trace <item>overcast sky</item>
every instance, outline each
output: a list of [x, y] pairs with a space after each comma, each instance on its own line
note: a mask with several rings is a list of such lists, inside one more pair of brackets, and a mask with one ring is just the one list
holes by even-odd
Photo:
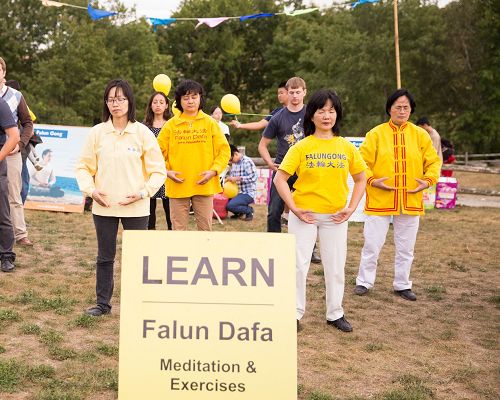
[[[181, 0], [121, 0], [128, 7], [132, 7], [135, 3], [138, 16], [154, 17], [159, 18], [166, 18], [171, 16], [171, 15], [177, 8], [181, 2]], [[332, 0], [314, 0], [309, 2], [321, 6], [326, 6], [332, 4]], [[442, 6], [454, 0], [439, 0], [438, 3]], [[201, 15], [194, 15], [191, 17], [204, 17]]]

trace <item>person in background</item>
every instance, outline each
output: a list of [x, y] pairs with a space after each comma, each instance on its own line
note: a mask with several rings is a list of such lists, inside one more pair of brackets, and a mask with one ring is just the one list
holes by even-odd
[[437, 153], [440, 158], [441, 162], [443, 162], [443, 156], [442, 151], [441, 138], [438, 132], [431, 126], [429, 121], [427, 117], [423, 117], [419, 119], [418, 119], [416, 123], [416, 125], [424, 129], [429, 135], [431, 139], [433, 146]]
[[215, 119], [217, 121], [222, 132], [225, 136], [229, 144], [230, 140], [230, 133], [229, 126], [222, 122], [222, 118], [223, 114], [222, 109], [218, 106], [214, 106], [211, 110], [211, 117]]
[[[290, 209], [288, 229], [296, 237], [296, 302], [297, 330], [306, 308], [306, 281], [310, 263], [310, 258], [316, 241], [319, 236], [326, 288], [326, 323], [344, 332], [352, 332], [352, 327], [345, 317], [342, 305], [345, 277], [344, 271], [347, 252], [347, 221], [356, 208], [363, 195], [366, 183], [364, 170], [366, 166], [355, 146], [339, 135], [343, 112], [340, 99], [334, 91], [323, 88], [312, 95], [306, 109], [304, 120], [304, 128], [305, 138], [290, 148], [281, 163], [274, 179], [277, 191]], [[349, 190], [347, 182], [349, 173], [355, 182], [350, 202], [346, 207]], [[293, 174], [297, 175], [293, 194], [286, 182]]]
[[109, 82], [104, 92], [102, 122], [91, 129], [76, 167], [76, 177], [81, 191], [93, 198], [92, 212], [96, 231], [98, 250], [96, 266], [96, 305], [86, 310], [86, 314], [97, 317], [111, 312], [111, 300], [114, 283], [113, 274], [118, 228], [120, 220], [124, 229], [137, 230], [146, 230], [148, 226], [150, 201], [149, 197], [155, 194], [165, 181], [166, 177], [165, 164], [155, 137], [146, 126], [136, 121], [135, 102], [132, 89], [126, 80], [116, 79]]
[[[21, 151], [23, 163], [22, 175], [23, 185], [21, 193], [23, 204], [25, 202], [29, 188], [29, 173], [28, 169], [26, 165], [26, 161], [28, 158], [33, 165], [36, 170], [43, 168], [39, 163], [41, 160], [35, 149], [35, 146], [43, 142], [39, 136], [34, 132], [34, 133], [27, 145]], [[20, 92], [21, 87], [18, 81], [14, 80], [8, 80], [4, 83], [8, 86]], [[33, 123], [36, 121], [36, 116], [28, 106], [27, 106], [30, 117]]]
[[410, 116], [415, 110], [416, 104], [412, 95], [407, 89], [399, 89], [388, 97], [386, 104], [386, 112], [390, 118], [388, 122], [379, 125], [368, 132], [364, 141], [360, 147], [360, 152], [368, 167], [365, 210], [366, 218], [364, 225], [364, 243], [354, 293], [361, 296], [367, 294], [375, 282], [379, 254], [385, 242], [388, 229], [392, 219], [394, 230], [395, 258], [393, 288], [396, 294], [409, 301], [414, 301], [418, 298], [412, 290], [412, 281], [409, 280], [420, 216], [424, 214], [422, 191], [438, 182], [441, 161], [432, 144], [430, 137], [426, 131], [408, 121]]
[[[145, 114], [145, 119], [143, 123], [152, 131], [156, 138], [157, 138], [163, 126], [171, 117], [169, 101], [166, 95], [161, 92], [154, 92], [149, 99]], [[170, 214], [169, 198], [166, 194], [165, 185], [162, 185], [158, 192], [151, 197], [150, 202], [150, 213], [148, 227], [149, 230], [154, 230], [156, 226], [156, 207], [157, 199], [161, 199], [163, 207], [166, 217], [166, 221], [168, 230], [172, 230], [172, 224]]]
[[13, 117], [11, 110], [7, 103], [0, 97], [0, 267], [3, 272], [12, 272], [16, 266], [14, 264], [16, 255], [13, 249], [15, 239], [10, 216], [10, 210], [8, 194], [8, 182], [6, 157], [15, 149], [19, 142], [20, 136], [17, 124]]
[[251, 130], [262, 130], [266, 128], [271, 118], [277, 113], [287, 106], [288, 100], [288, 92], [286, 88], [286, 81], [282, 81], [278, 86], [277, 93], [277, 98], [280, 106], [272, 110], [270, 114], [264, 118], [259, 121], [246, 123], [241, 123], [236, 120], [231, 120], [230, 125], [238, 129]]
[[254, 203], [256, 193], [257, 181], [257, 170], [253, 161], [248, 157], [239, 152], [236, 146], [230, 144], [231, 154], [231, 169], [228, 177], [227, 175], [226, 180], [237, 184], [239, 191], [237, 195], [229, 200], [226, 209], [234, 214], [231, 218], [240, 218], [245, 221], [249, 221], [253, 220], [253, 209], [250, 204]]
[[[288, 99], [287, 105], [271, 119], [263, 134], [258, 147], [259, 153], [273, 173], [273, 178], [277, 171], [282, 160], [290, 147], [301, 140], [304, 136], [303, 125], [305, 110], [304, 99], [307, 93], [305, 81], [298, 77], [293, 77], [287, 81]], [[267, 221], [267, 232], [281, 232], [281, 215], [284, 209], [284, 203], [276, 190], [274, 183], [271, 185]], [[272, 159], [268, 149], [269, 145], [275, 137], [277, 141], [277, 154], [275, 160]], [[291, 188], [297, 176], [291, 176], [289, 182], [290, 189]]]
[[6, 102], [9, 106], [13, 115], [15, 121], [20, 127], [21, 134], [19, 142], [7, 159], [8, 186], [11, 222], [13, 227], [16, 244], [26, 246], [32, 246], [33, 244], [28, 237], [28, 233], [25, 220], [23, 201], [21, 194], [23, 187], [22, 175], [23, 165], [23, 160], [22, 153], [28, 145], [30, 140], [34, 133], [32, 120], [25, 100], [21, 92], [5, 85], [5, 77], [7, 69], [5, 61], [0, 56], [0, 95]]
[[[453, 144], [447, 139], [446, 138], [442, 138], [441, 140], [441, 144], [443, 160], [443, 164], [453, 164], [456, 160]], [[449, 169], [442, 169], [441, 172], [441, 176], [446, 177], [452, 177], [453, 175], [453, 170]]]
[[[243, 124], [236, 120], [231, 121], [231, 125], [236, 128], [240, 129], [249, 130], [262, 130], [266, 128], [271, 118], [288, 105], [288, 92], [286, 86], [287, 81], [283, 81], [279, 83], [277, 90], [277, 99], [280, 106], [272, 110], [270, 114], [264, 118], [259, 121], [254, 122], [244, 123]], [[288, 208], [285, 204], [284, 210], [281, 217], [281, 222], [283, 226], [286, 226], [288, 222]], [[320, 258], [314, 252], [313, 254], [312, 261], [316, 263], [320, 263]]]
[[189, 219], [190, 203], [192, 205], [198, 230], [207, 231], [212, 230], [213, 200], [213, 195], [222, 191], [219, 175], [225, 169], [230, 158], [230, 150], [229, 145], [217, 122], [202, 111], [204, 100], [204, 89], [198, 82], [191, 80], [185, 80], [180, 83], [175, 91], [175, 106], [181, 113], [173, 117], [163, 126], [158, 137], [158, 141], [164, 157], [168, 176], [166, 183], [166, 190], [169, 196], [173, 230], [187, 230]]
[[[279, 110], [270, 120], [269, 123], [263, 133], [258, 146], [258, 150], [261, 156], [273, 173], [273, 181], [269, 193], [269, 199], [267, 221], [267, 232], [281, 232], [281, 221], [283, 213], [285, 209], [285, 204], [277, 192], [274, 183], [274, 177], [282, 160], [290, 147], [299, 141], [304, 137], [303, 128], [303, 120], [306, 108], [304, 104], [304, 99], [307, 93], [306, 84], [302, 78], [298, 77], [293, 77], [288, 80], [285, 85], [287, 90], [286, 105]], [[269, 145], [275, 137], [277, 141], [277, 153], [274, 162], [271, 157], [268, 149]], [[316, 263], [320, 263], [321, 259], [314, 250], [311, 257], [311, 262]], [[288, 184], [291, 190], [296, 179], [296, 174], [289, 178]]]

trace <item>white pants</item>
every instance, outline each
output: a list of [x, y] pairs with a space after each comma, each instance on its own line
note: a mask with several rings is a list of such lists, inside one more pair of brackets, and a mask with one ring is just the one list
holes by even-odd
[[289, 213], [288, 231], [296, 236], [296, 316], [299, 321], [304, 316], [306, 305], [306, 281], [311, 259], [312, 252], [318, 235], [320, 243], [320, 253], [324, 270], [324, 274], [326, 290], [326, 319], [331, 321], [341, 318], [344, 314], [342, 306], [345, 278], [344, 270], [347, 251], [347, 233], [348, 223], [336, 224], [331, 220], [332, 214], [314, 214], [316, 221], [315, 225], [303, 222], [292, 213]]
[[22, 166], [22, 157], [20, 151], [14, 154], [6, 157], [7, 162], [8, 188], [9, 194], [8, 196], [10, 208], [11, 222], [13, 227], [15, 239], [16, 241], [28, 236], [24, 216], [24, 208], [21, 196], [22, 180], [21, 176]]
[[[400, 290], [411, 289], [412, 283], [409, 279], [411, 267], [414, 256], [414, 248], [419, 225], [419, 216], [402, 214], [393, 216], [395, 252], [394, 277], [393, 286], [395, 290]], [[358, 276], [356, 280], [356, 285], [360, 285], [369, 289], [372, 288], [375, 282], [378, 259], [381, 250], [385, 242], [391, 219], [391, 216], [380, 216], [368, 215], [364, 224], [364, 245], [362, 250]]]

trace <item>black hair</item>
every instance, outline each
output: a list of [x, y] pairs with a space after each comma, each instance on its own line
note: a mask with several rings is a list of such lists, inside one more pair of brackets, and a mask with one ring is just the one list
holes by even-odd
[[213, 106], [210, 110], [210, 115], [212, 115], [214, 111], [218, 108], [221, 109], [222, 112], [222, 108], [218, 105]]
[[412, 115], [416, 108], [416, 104], [413, 96], [407, 89], [403, 88], [396, 90], [393, 94], [388, 97], [386, 104], [386, 112], [390, 117], [390, 110], [395, 101], [399, 98], [403, 96], [407, 97], [409, 101], [411, 109], [411, 113]]
[[231, 144], [230, 143], [231, 158], [233, 157], [235, 153], [239, 153], [239, 151], [237, 147], [235, 145]]
[[336, 120], [332, 130], [337, 137], [340, 131], [340, 123], [342, 119], [343, 113], [341, 101], [335, 91], [327, 89], [321, 89], [313, 93], [307, 104], [304, 119], [304, 133], [306, 137], [315, 133], [316, 128], [313, 121], [314, 114], [319, 109], [324, 107], [329, 99], [330, 100], [336, 112]]
[[425, 125], [429, 125], [430, 127], [430, 123], [427, 117], [422, 117], [420, 118], [416, 121], [416, 125], [418, 126]]
[[183, 113], [183, 109], [181, 103], [181, 97], [187, 94], [191, 93], [196, 94], [200, 94], [200, 101], [199, 110], [203, 108], [205, 100], [205, 95], [203, 87], [201, 84], [193, 80], [183, 80], [177, 87], [174, 94], [175, 100], [175, 107]]
[[103, 107], [102, 122], [108, 121], [112, 116], [109, 110], [108, 106], [106, 102], [109, 94], [112, 88], [116, 87], [116, 90], [121, 89], [123, 96], [127, 98], [128, 102], [128, 121], [132, 122], [136, 122], [136, 116], [135, 101], [132, 88], [128, 82], [122, 79], [115, 79], [110, 81], [107, 85], [104, 93], [103, 102]]
[[22, 90], [21, 89], [21, 86], [19, 82], [16, 80], [7, 80], [5, 83], [5, 85], [10, 87], [18, 91]]
[[155, 91], [151, 96], [148, 102], [145, 112], [144, 124], [149, 127], [152, 127], [153, 125], [154, 118], [154, 114], [152, 110], [152, 103], [154, 98], [158, 95], [162, 95], [164, 98], [167, 106], [163, 114], [163, 119], [167, 120], [171, 118], [170, 106], [170, 102], [168, 98], [165, 94], [165, 93], [159, 91]]
[[52, 150], [50, 149], [45, 149], [42, 153], [42, 158], [46, 156], [47, 154], [52, 153]]
[[286, 88], [287, 81], [283, 81], [279, 83], [278, 88], [278, 89], [282, 88]]

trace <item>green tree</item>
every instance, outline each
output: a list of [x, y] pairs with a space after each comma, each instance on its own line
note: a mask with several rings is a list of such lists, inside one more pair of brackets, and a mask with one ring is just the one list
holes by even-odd
[[[245, 110], [250, 111], [258, 108], [262, 97], [261, 94], [267, 87], [264, 53], [268, 44], [272, 43], [276, 26], [282, 21], [280, 16], [242, 22], [229, 20], [214, 28], [203, 25], [194, 30], [195, 22], [180, 22], [158, 30], [161, 52], [172, 55], [172, 61], [180, 74], [173, 79], [177, 82], [184, 78], [194, 79], [203, 84], [207, 94], [209, 104], [218, 103], [221, 97], [227, 93], [237, 94]], [[263, 0], [250, 1], [214, 0], [209, 2], [200, 0], [183, 1], [180, 9], [174, 16], [179, 18], [186, 17], [205, 17], [238, 16], [263, 12], [274, 12], [283, 11], [279, 1]]]
[[447, 23], [447, 28], [449, 39], [447, 57], [451, 73], [449, 77], [448, 94], [453, 100], [449, 106], [448, 115], [451, 138], [461, 152], [467, 151], [477, 153], [500, 152], [500, 115], [496, 110], [500, 109], [500, 86], [499, 82], [500, 60], [500, 6], [498, 2], [493, 0], [462, 0], [455, 3], [451, 3], [443, 10]]
[[[228, 93], [236, 94], [240, 100], [243, 112], [261, 112], [263, 107], [267, 113], [269, 109], [265, 104], [266, 95], [272, 97], [275, 104], [275, 87], [279, 81], [273, 82], [266, 64], [266, 50], [275, 37], [275, 31], [287, 17], [275, 16], [269, 18], [244, 21], [229, 20], [212, 29], [204, 25], [194, 29], [195, 22], [180, 22], [158, 30], [161, 53], [171, 55], [173, 64], [180, 74], [173, 77], [174, 84], [185, 78], [193, 79], [202, 83], [207, 94], [206, 110], [219, 103], [222, 96]], [[267, 0], [244, 0], [235, 2], [231, 0], [213, 0], [209, 2], [201, 0], [190, 0], [182, 3], [178, 12], [172, 16], [179, 18], [186, 17], [206, 17], [237, 16], [261, 13], [274, 13], [283, 11], [286, 2]], [[250, 154], [257, 155], [256, 148], [260, 135], [254, 132], [240, 132], [233, 132], [233, 139], [237, 144], [246, 144]]]
[[[201, 81], [207, 91], [207, 108], [218, 103], [224, 94], [233, 93], [240, 97], [243, 112], [268, 112], [276, 106], [276, 85], [295, 75], [305, 78], [309, 93], [322, 87], [334, 88], [342, 99], [345, 111], [342, 133], [346, 135], [360, 135], [387, 119], [384, 108], [386, 98], [396, 87], [394, 54], [393, 0], [383, 0], [375, 4], [365, 4], [352, 9], [346, 6], [333, 5], [325, 10], [298, 17], [280, 16], [246, 21], [230, 20], [214, 28], [204, 26], [194, 29], [196, 22], [180, 21], [154, 32], [146, 21], [131, 18], [123, 13], [116, 17], [92, 21], [83, 9], [44, 7], [39, 0], [0, 0], [0, 32], [1, 54], [8, 63], [8, 78], [20, 81], [29, 104], [43, 123], [90, 125], [100, 121], [103, 89], [110, 79], [120, 77], [128, 80], [135, 90], [139, 120], [143, 118], [143, 109], [152, 90], [151, 82], [157, 73], [165, 73], [172, 78], [174, 86], [182, 77]], [[434, 0], [399, 0], [399, 20], [402, 84], [415, 94], [418, 112], [411, 118], [427, 115], [442, 135], [452, 140], [460, 152], [500, 152], [499, 124], [500, 92], [498, 75], [500, 68], [500, 4], [494, 0], [461, 0], [452, 2], [444, 8], [438, 8]], [[175, 17], [207, 17], [236, 16], [303, 8], [302, 0], [184, 0]], [[251, 155], [256, 155], [260, 132], [234, 131], [235, 143], [246, 145]], [[118, 11], [126, 10], [119, 0], [113, 0], [105, 6]], [[86, 6], [86, 0], [74, 0], [72, 4]]]
[[86, 14], [81, 12], [77, 14], [62, 14], [52, 37], [52, 43], [34, 69], [32, 78], [28, 80], [28, 92], [32, 100], [31, 104], [41, 122], [50, 123], [82, 125], [91, 125], [100, 122], [102, 111], [102, 94], [108, 81], [115, 78], [127, 79], [134, 89], [139, 119], [143, 119], [143, 111], [152, 89], [152, 81], [155, 75], [161, 72], [169, 74], [175, 72], [169, 65], [170, 57], [159, 55], [156, 37], [144, 20], [125, 23], [117, 23], [110, 19], [91, 21]]
[[1, 23], [0, 34], [0, 56], [7, 62], [7, 67], [8, 79], [16, 79], [24, 86], [25, 81], [32, 73], [34, 66], [39, 60], [44, 48], [48, 46], [56, 24], [58, 12], [55, 8], [43, 7], [39, 0], [0, 0], [0, 19]]

